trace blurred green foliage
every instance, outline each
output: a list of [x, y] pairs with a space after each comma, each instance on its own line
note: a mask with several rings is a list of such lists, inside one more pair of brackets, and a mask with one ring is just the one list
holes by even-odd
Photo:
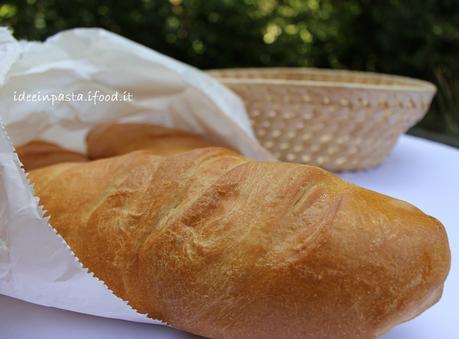
[[200, 68], [217, 68], [253, 66], [308, 66], [355, 69], [400, 74], [426, 79], [438, 84], [439, 92], [431, 110], [421, 124], [424, 128], [459, 137], [459, 0], [391, 0], [381, 1], [359, 0], [340, 1], [324, 0], [144, 0], [125, 1], [105, 0], [70, 1], [60, 0], [8, 0], [0, 3], [0, 24], [10, 26], [17, 37], [32, 40], [41, 40], [61, 30], [76, 27], [102, 27], [117, 33]]

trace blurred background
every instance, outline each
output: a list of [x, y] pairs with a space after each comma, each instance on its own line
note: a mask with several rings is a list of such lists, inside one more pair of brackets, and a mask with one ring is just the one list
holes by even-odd
[[428, 114], [410, 133], [418, 135], [459, 147], [459, 0], [392, 0], [382, 1], [360, 0], [335, 1], [329, 0], [142, 0], [125, 1], [103, 0], [67, 1], [63, 0], [8, 0], [0, 2], [0, 25], [9, 26], [18, 39], [43, 40], [59, 31], [76, 27], [103, 27], [182, 61], [203, 69], [239, 67], [274, 66], [300, 66], [360, 70], [406, 75], [427, 80], [436, 84], [438, 92]]

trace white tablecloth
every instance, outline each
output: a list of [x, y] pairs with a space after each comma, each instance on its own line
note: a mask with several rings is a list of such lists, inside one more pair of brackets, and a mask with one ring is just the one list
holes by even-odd
[[[447, 281], [443, 297], [439, 303], [415, 319], [397, 327], [384, 336], [385, 339], [406, 339], [459, 338], [457, 327], [459, 323], [459, 271], [454, 259], [456, 251], [459, 251], [459, 150], [432, 142], [409, 136], [403, 136], [390, 157], [380, 167], [368, 171], [342, 174], [343, 178], [367, 188], [408, 201], [437, 218], [445, 225], [448, 233], [453, 259], [451, 271]], [[99, 339], [134, 338], [138, 339], [171, 338], [194, 338], [191, 335], [162, 326], [143, 324], [100, 318], [34, 305], [0, 295], [0, 338], [66, 339], [71, 338]]]

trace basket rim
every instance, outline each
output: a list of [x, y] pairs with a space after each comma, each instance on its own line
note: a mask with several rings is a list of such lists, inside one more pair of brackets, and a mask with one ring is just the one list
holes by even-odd
[[[427, 81], [404, 76], [387, 74], [383, 73], [344, 70], [298, 67], [273, 67], [271, 68], [236, 68], [214, 69], [206, 70], [206, 73], [215, 78], [224, 84], [271, 86], [286, 86], [284, 85], [316, 87], [360, 89], [367, 90], [382, 90], [412, 92], [422, 92], [435, 93], [437, 89], [435, 85]], [[330, 81], [286, 79], [274, 79], [258, 77], [250, 78], [228, 77], [222, 76], [222, 73], [232, 73], [237, 72], [246, 73], [255, 72], [268, 74], [272, 73], [329, 75], [346, 76], [357, 76], [368, 79], [386, 79], [405, 83], [403, 84], [392, 84], [394, 85], [382, 84], [362, 83], [346, 81]]]

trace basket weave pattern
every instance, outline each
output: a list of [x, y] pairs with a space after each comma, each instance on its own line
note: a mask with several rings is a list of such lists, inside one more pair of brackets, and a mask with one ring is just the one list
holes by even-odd
[[209, 72], [215, 77], [238, 94], [244, 101], [257, 138], [277, 159], [284, 161], [299, 162], [317, 165], [333, 171], [366, 169], [381, 163], [393, 148], [399, 136], [424, 116], [435, 91], [433, 84], [401, 77], [342, 71], [326, 71], [302, 69], [297, 71], [280, 69], [262, 70], [251, 70], [226, 70]]

